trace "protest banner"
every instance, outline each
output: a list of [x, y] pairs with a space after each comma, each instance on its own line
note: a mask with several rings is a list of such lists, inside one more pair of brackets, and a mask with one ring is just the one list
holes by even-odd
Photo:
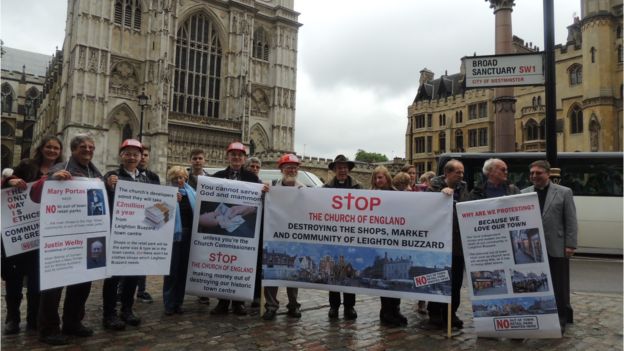
[[7, 257], [34, 250], [39, 248], [39, 214], [40, 204], [34, 201], [30, 195], [33, 183], [28, 183], [27, 187], [24, 191], [13, 187], [2, 190], [1, 195], [2, 242], [4, 246], [5, 253]]
[[170, 267], [177, 198], [177, 187], [165, 186], [144, 183], [119, 180], [115, 188], [115, 197], [112, 206], [112, 220], [109, 250], [107, 256], [107, 274], [119, 276], [134, 275], [168, 275]]
[[252, 301], [254, 288], [262, 208], [262, 184], [199, 176], [197, 188], [197, 203], [195, 208], [186, 290], [189, 295], [207, 296], [244, 301]]
[[457, 209], [467, 273], [476, 333], [480, 336], [512, 338], [559, 338], [561, 334], [549, 267], [537, 193], [518, 195], [458, 203]]
[[452, 198], [439, 193], [425, 193], [313, 188], [296, 189], [285, 187], [275, 187], [270, 190], [266, 198], [263, 257], [263, 285], [308, 288], [449, 303], [451, 292], [450, 274], [452, 242]]
[[40, 255], [40, 283], [42, 290], [106, 278], [106, 256], [110, 226], [109, 208], [104, 183], [98, 179], [88, 179], [84, 180], [54, 181], [45, 181], [41, 198], [40, 231], [41, 236]]

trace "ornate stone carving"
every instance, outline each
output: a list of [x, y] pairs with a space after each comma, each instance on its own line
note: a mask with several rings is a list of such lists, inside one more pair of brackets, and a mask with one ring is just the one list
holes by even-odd
[[98, 61], [98, 50], [91, 48], [90, 51], [89, 62], [88, 67], [88, 71], [92, 72], [97, 73]]
[[78, 65], [77, 69], [81, 69], [85, 68], [86, 54], [86, 48], [81, 46], [80, 48], [79, 46], [79, 52]]
[[267, 117], [269, 109], [270, 103], [268, 98], [266, 92], [259, 88], [255, 88], [252, 93], [251, 98], [252, 96], [251, 103], [251, 114], [255, 116]]
[[137, 71], [133, 64], [127, 61], [120, 61], [112, 67], [109, 89], [111, 93], [128, 96], [133, 98], [138, 95], [138, 91], [139, 81]]

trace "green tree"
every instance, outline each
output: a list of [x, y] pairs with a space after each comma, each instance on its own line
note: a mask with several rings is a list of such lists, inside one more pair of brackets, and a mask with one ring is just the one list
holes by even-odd
[[357, 161], [370, 163], [383, 162], [388, 161], [388, 159], [386, 155], [379, 153], [371, 152], [367, 152], [361, 149], [358, 149], [355, 156], [355, 160]]

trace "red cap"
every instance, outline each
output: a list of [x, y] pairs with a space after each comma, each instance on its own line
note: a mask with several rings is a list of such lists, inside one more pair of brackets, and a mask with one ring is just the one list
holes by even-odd
[[134, 147], [139, 149], [141, 153], [142, 151], [143, 153], [143, 147], [142, 143], [135, 139], [127, 139], [125, 140], [124, 140], [120, 147], [119, 151], [121, 152], [124, 148], [129, 147]]
[[281, 156], [278, 161], [278, 167], [281, 168], [281, 166], [285, 164], [292, 163], [299, 165], [300, 163], [300, 161], [296, 155], [292, 154], [285, 154]]
[[228, 147], [226, 153], [232, 151], [240, 151], [244, 153], [246, 156], [247, 152], [245, 147], [242, 143], [238, 142], [232, 142]]

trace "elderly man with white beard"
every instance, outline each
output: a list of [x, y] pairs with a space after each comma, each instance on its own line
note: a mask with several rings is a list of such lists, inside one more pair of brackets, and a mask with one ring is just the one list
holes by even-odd
[[[279, 180], [274, 180], [271, 186], [287, 186], [301, 188], [306, 186], [297, 181], [297, 176], [300, 163], [299, 159], [293, 154], [283, 154], [278, 161], [278, 166], [282, 174], [282, 178]], [[277, 299], [278, 287], [264, 287], [265, 299], [266, 299], [265, 308], [266, 310], [262, 318], [268, 321], [275, 319], [277, 310], [279, 307], [279, 302]], [[287, 294], [288, 300], [287, 309], [288, 309], [287, 316], [294, 318], [301, 318], [300, 305], [297, 301], [298, 289], [287, 287]]]

